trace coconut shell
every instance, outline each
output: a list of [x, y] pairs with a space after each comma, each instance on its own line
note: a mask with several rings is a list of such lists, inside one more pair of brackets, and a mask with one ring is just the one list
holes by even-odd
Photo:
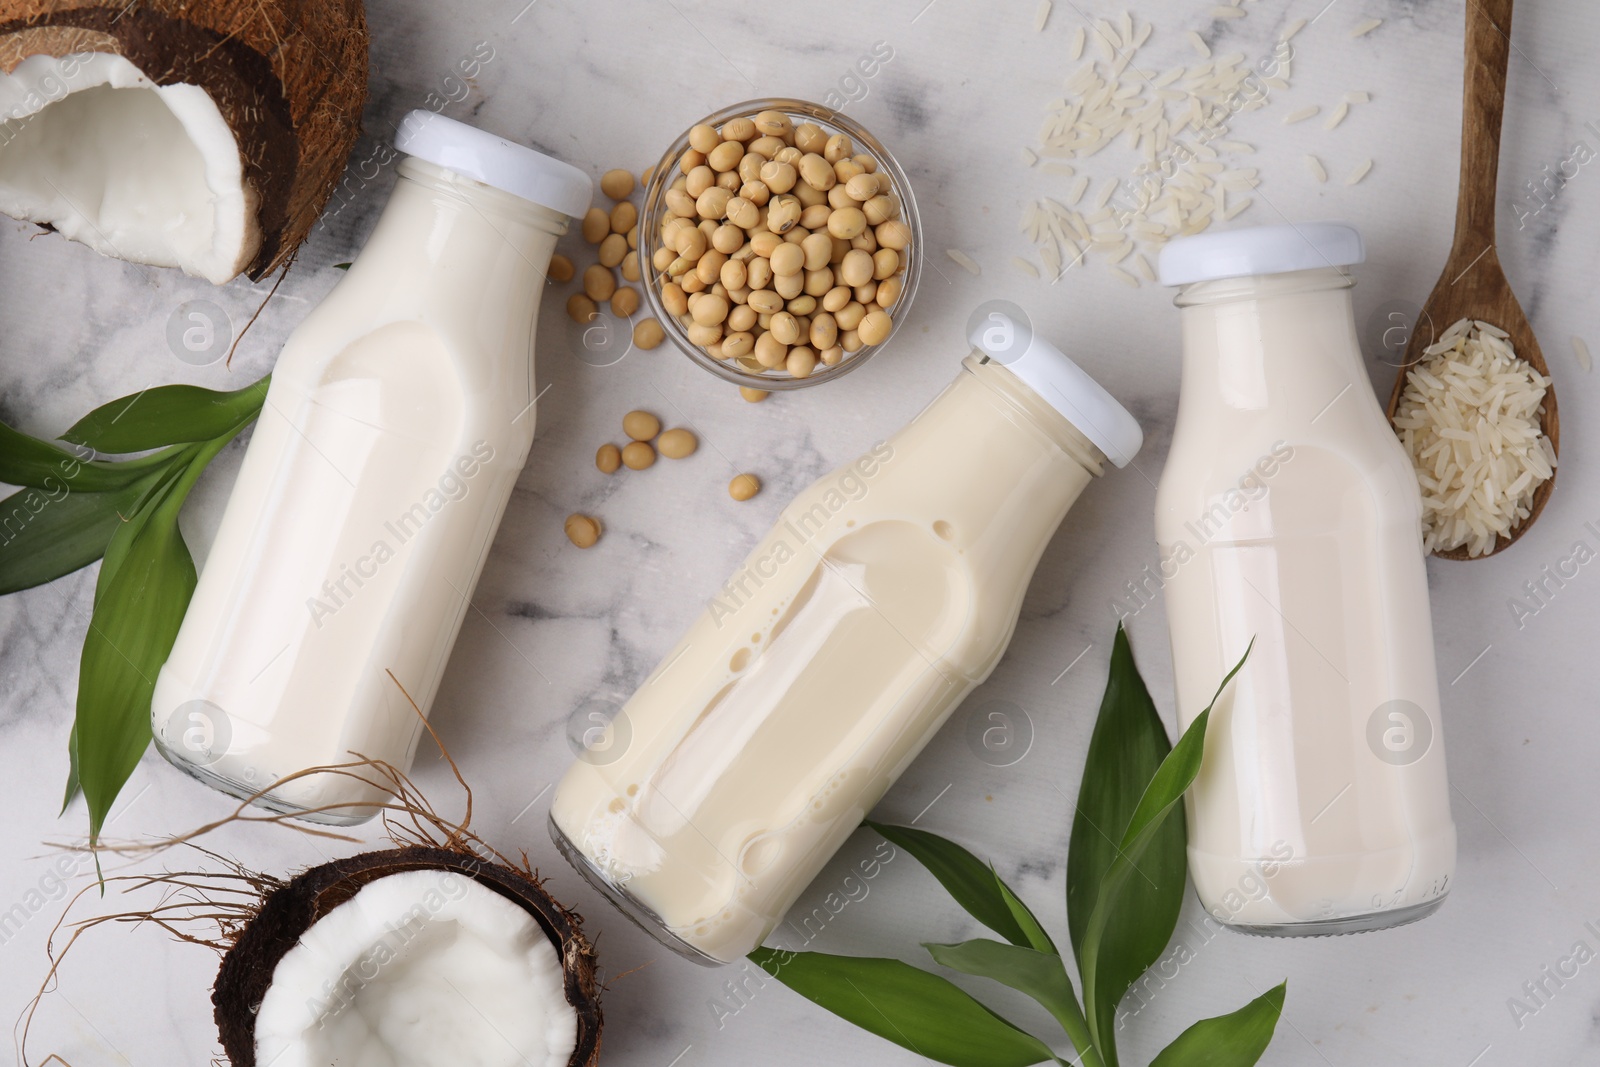
[[256, 1067], [254, 1024], [278, 963], [310, 926], [373, 880], [408, 871], [456, 871], [516, 903], [533, 916], [562, 957], [566, 999], [577, 1014], [578, 1032], [570, 1067], [595, 1064], [598, 1056], [602, 1023], [594, 951], [581, 932], [581, 920], [550, 897], [534, 877], [506, 865], [488, 862], [466, 853], [430, 847], [411, 846], [340, 859], [303, 872], [267, 896], [257, 916], [245, 925], [222, 962], [211, 998], [222, 1044], [233, 1067]]
[[263, 242], [246, 272], [256, 279], [282, 265], [306, 239], [339, 182], [358, 135], [366, 96], [368, 38], [362, 0], [146, 0], [132, 4], [111, 0], [0, 0], [0, 70], [10, 72], [27, 56], [91, 51], [120, 54], [158, 85], [189, 83], [205, 88], [234, 132], [242, 154], [245, 177], [259, 197], [258, 222]]

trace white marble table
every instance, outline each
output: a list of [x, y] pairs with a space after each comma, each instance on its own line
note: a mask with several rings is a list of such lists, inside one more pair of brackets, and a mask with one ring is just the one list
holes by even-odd
[[[1063, 868], [1072, 799], [1101, 686], [1121, 588], [1155, 558], [1150, 512], [1172, 425], [1178, 383], [1177, 317], [1164, 290], [1127, 288], [1095, 263], [1051, 285], [1017, 273], [1019, 205], [1064, 183], [1018, 161], [1068, 71], [1067, 41], [1075, 23], [1122, 10], [1060, 0], [1040, 35], [1033, 0], [987, 5], [958, 0], [788, 6], [680, 0], [674, 5], [501, 0], [470, 6], [373, 0], [373, 83], [362, 156], [484, 40], [496, 51], [465, 100], [445, 109], [589, 168], [643, 167], [665, 136], [710, 110], [756, 94], [822, 98], [876, 40], [895, 52], [850, 111], [892, 147], [913, 178], [934, 268], [894, 349], [841, 384], [751, 406], [667, 348], [591, 367], [553, 291], [540, 329], [538, 440], [502, 527], [433, 713], [440, 733], [477, 788], [477, 826], [503, 849], [526, 848], [556, 892], [587, 914], [609, 976], [604, 1061], [617, 1066], [837, 1062], [912, 1063], [916, 1058], [830, 1017], [774, 983], [734, 1000], [735, 969], [703, 970], [665, 953], [611, 910], [557, 858], [543, 828], [551, 784], [570, 760], [565, 717], [590, 695], [626, 696], [796, 489], [908, 419], [957, 370], [964, 317], [982, 298], [1009, 297], [1134, 410], [1148, 434], [1136, 467], [1096, 483], [1044, 557], [1009, 655], [974, 701], [1008, 700], [1027, 711], [1036, 732], [1028, 757], [1005, 769], [978, 761], [953, 723], [884, 800], [879, 815], [948, 833], [991, 857], [1051, 926], [1064, 927]], [[1180, 929], [1194, 953], [1123, 1031], [1126, 1062], [1142, 1063], [1193, 1019], [1230, 1010], [1286, 976], [1288, 1008], [1265, 1064], [1593, 1064], [1600, 1053], [1600, 963], [1548, 978], [1579, 942], [1600, 950], [1600, 812], [1591, 666], [1600, 629], [1600, 568], [1585, 567], [1519, 623], [1509, 604], [1600, 523], [1587, 425], [1600, 406], [1568, 339], [1600, 340], [1591, 284], [1600, 258], [1600, 175], [1583, 166], [1543, 211], [1519, 224], [1520, 188], [1570, 157], [1576, 141], [1600, 150], [1600, 9], [1582, 0], [1552, 0], [1518, 12], [1503, 159], [1499, 249], [1558, 378], [1565, 428], [1560, 487], [1536, 531], [1490, 562], [1429, 564], [1461, 853], [1457, 886], [1439, 915], [1398, 932], [1298, 943], [1199, 934], [1193, 900]], [[1258, 0], [1243, 20], [1212, 24], [1205, 1], [1145, 0], [1153, 63], [1193, 62], [1181, 31], [1199, 28], [1221, 49], [1263, 55], [1288, 21], [1322, 15], [1299, 35], [1291, 105], [1332, 103], [1348, 89], [1374, 94], [1338, 131], [1280, 124], [1284, 103], [1237, 122], [1266, 184], [1241, 223], [1339, 216], [1360, 225], [1371, 247], [1355, 296], [1363, 326], [1388, 302], [1425, 296], [1447, 252], [1455, 186], [1462, 2]], [[37, 434], [57, 434], [95, 403], [160, 382], [238, 386], [267, 370], [284, 336], [331, 286], [370, 228], [393, 176], [385, 172], [318, 231], [232, 366], [189, 367], [167, 351], [165, 322], [184, 299], [213, 299], [241, 324], [266, 292], [241, 280], [217, 291], [175, 273], [122, 265], [19, 224], [0, 224], [0, 416]], [[15, 902], [0, 940], [0, 1014], [19, 1012], [45, 971], [44, 939], [57, 913], [44, 843], [81, 832], [82, 809], [55, 818], [93, 570], [0, 601], [1, 915]], [[216, 960], [153, 929], [104, 929], [84, 943], [38, 1020], [34, 1057], [57, 1051], [72, 1063], [204, 1063], [215, 1045], [207, 993]], [[916, 942], [965, 937], [973, 928], [909, 857], [898, 859], [825, 929], [815, 948], [917, 958]], [[220, 815], [229, 804], [149, 755], [129, 783], [109, 832], [120, 837], [168, 834]], [[593, 471], [592, 451], [636, 405], [698, 428], [707, 445], [693, 460], [610, 481]], [[260, 870], [287, 872], [350, 848], [260, 827], [226, 834], [218, 844]], [[1170, 724], [1171, 676], [1161, 604], [1155, 602], [1127, 620], [1138, 658]], [[210, 471], [184, 519], [189, 542], [202, 559], [240, 453], [235, 446]], [[580, 508], [605, 518], [606, 540], [586, 554], [566, 545], [560, 520]], [[722, 490], [734, 467], [759, 470], [767, 490], [751, 504], [732, 504]], [[807, 895], [814, 905], [873, 844], [861, 834]], [[423, 760], [417, 778], [443, 806], [458, 801], [445, 767]], [[991, 1003], [1048, 1035], [1041, 1012], [986, 988]], [[1314, 145], [1336, 178], [1317, 185], [1300, 157]], [[1340, 177], [1366, 156], [1377, 162], [1366, 182], [1348, 189]], [[1085, 167], [1098, 180], [1120, 173], [1109, 151]], [[962, 248], [984, 268], [975, 278], [943, 256]], [[1394, 371], [1373, 358], [1374, 387], [1386, 392]], [[1369, 16], [1387, 21], [1359, 41], [1350, 30]], [[1538, 1010], [1513, 1018], [1511, 997]]]

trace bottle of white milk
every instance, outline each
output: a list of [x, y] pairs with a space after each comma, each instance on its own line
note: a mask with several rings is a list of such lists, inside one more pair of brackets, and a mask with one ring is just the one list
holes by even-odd
[[627, 913], [668, 946], [704, 962], [732, 962], [753, 950], [964, 697], [992, 671], [1010, 641], [1026, 587], [1045, 548], [1075, 499], [1108, 462], [1126, 465], [1143, 441], [1135, 419], [1069, 359], [1009, 316], [996, 316], [979, 327], [961, 373], [912, 423], [801, 493], [710, 602], [708, 609], [623, 707], [603, 757], [580, 759], [563, 779], [552, 802], [551, 834], [570, 861]]
[[[152, 713], [155, 742], [168, 760], [227, 793], [246, 797], [306, 768], [352, 762], [355, 753], [408, 768], [422, 725], [400, 687], [428, 711], [494, 534], [534, 435], [534, 326], [555, 240], [590, 203], [591, 180], [578, 169], [473, 127], [419, 110], [402, 121], [395, 146], [408, 157], [370, 240], [334, 290], [296, 329], [283, 350], [220, 527], [174, 647], [154, 690]], [[362, 822], [382, 795], [348, 777], [318, 773], [282, 785], [260, 803], [323, 822]]]
[[1161, 281], [1180, 288], [1183, 364], [1179, 414], [1157, 497], [1156, 526], [1170, 627], [1180, 727], [1188, 726], [1253, 639], [1249, 660], [1212, 712], [1202, 770], [1188, 799], [1189, 866], [1201, 900], [1216, 920], [1248, 932], [1277, 935], [1337, 934], [1382, 928], [1417, 920], [1439, 907], [1448, 891], [1455, 858], [1421, 528], [1422, 503], [1412, 466], [1377, 403], [1359, 351], [1346, 268], [1365, 259], [1360, 235], [1346, 224], [1312, 222], [1211, 234], [1173, 241], [1161, 253]]

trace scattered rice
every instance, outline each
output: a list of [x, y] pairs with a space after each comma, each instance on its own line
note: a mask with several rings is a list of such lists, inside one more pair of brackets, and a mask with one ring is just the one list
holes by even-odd
[[1319, 183], [1324, 183], [1328, 180], [1328, 175], [1325, 167], [1315, 155], [1307, 154], [1305, 157], [1307, 164], [1313, 175]]
[[1023, 147], [1021, 151], [1021, 157], [1025, 166], [1031, 167], [1037, 162], [1038, 158], [1037, 154], [1027, 147]]
[[1344, 101], [1352, 105], [1369, 103], [1371, 98], [1370, 93], [1364, 91], [1352, 91], [1345, 94]]
[[1289, 41], [1303, 29], [1307, 24], [1307, 20], [1302, 18], [1296, 20], [1287, 27], [1280, 39], [1285, 42]]
[[1320, 112], [1319, 106], [1311, 105], [1293, 111], [1286, 115], [1283, 121], [1283, 125], [1291, 125], [1313, 117]]
[[1030, 261], [1021, 257], [1012, 257], [1011, 262], [1022, 271], [1031, 277], [1036, 279], [1040, 277], [1038, 268]]
[[[1276, 104], [1279, 90], [1290, 90], [1291, 64], [1281, 55], [1270, 78], [1244, 52], [1215, 54], [1197, 30], [1181, 33], [1200, 58], [1190, 63], [1154, 68], [1138, 54], [1154, 30], [1151, 24], [1126, 13], [1092, 20], [1072, 28], [1069, 53], [1080, 61], [1070, 68], [1057, 98], [1049, 101], [1028, 156], [1040, 171], [1067, 178], [1055, 186], [1055, 196], [1033, 196], [1021, 210], [1020, 230], [1034, 246], [1032, 258], [1046, 278], [1056, 278], [1092, 255], [1126, 271], [1136, 284], [1163, 244], [1176, 237], [1200, 233], [1249, 209], [1248, 193], [1262, 183], [1257, 169], [1237, 167], [1238, 156], [1255, 152], [1251, 144], [1228, 138], [1237, 116]], [[1135, 156], [1131, 167], [1112, 180], [1119, 167], [1095, 167], [1090, 158], [1113, 146]], [[1212, 4], [1246, 15], [1253, 0], [1211, 0]], [[1303, 29], [1302, 19], [1285, 30], [1284, 40]], [[1321, 113], [1311, 106], [1293, 122]]]
[[1244, 17], [1246, 13], [1240, 7], [1230, 6], [1220, 6], [1211, 8], [1211, 14], [1214, 19], [1235, 19]]
[[1135, 257], [1135, 264], [1140, 275], [1146, 281], [1151, 282], [1155, 282], [1157, 277], [1153, 269], [1145, 256], [1141, 254]]
[[1349, 109], [1348, 103], [1341, 102], [1335, 109], [1324, 123], [1323, 128], [1326, 130], [1331, 130], [1337, 127], [1344, 119], [1347, 116]]
[[1588, 372], [1592, 370], [1593, 363], [1590, 351], [1586, 343], [1581, 337], [1573, 336], [1571, 341], [1575, 356], [1579, 365], [1583, 371]]
[[1465, 545], [1471, 557], [1485, 554], [1529, 516], [1535, 491], [1553, 475], [1557, 456], [1541, 429], [1542, 405], [1550, 382], [1515, 354], [1503, 331], [1484, 322], [1462, 319], [1426, 350], [1425, 361], [1409, 371], [1393, 425], [1411, 457], [1423, 496], [1423, 536], [1426, 551], [1449, 550]]
[[1113, 275], [1131, 287], [1136, 288], [1140, 288], [1140, 282], [1136, 277], [1120, 267], [1112, 266], [1110, 269]]
[[1355, 39], [1366, 35], [1382, 25], [1384, 20], [1380, 19], [1369, 19], [1356, 26], [1351, 35]]
[[974, 276], [980, 275], [981, 269], [977, 262], [960, 249], [947, 249], [947, 256]]
[[1040, 0], [1036, 13], [1034, 28], [1036, 33], [1043, 31], [1050, 15], [1052, 6], [1051, 0]]
[[1348, 186], [1357, 184], [1363, 180], [1371, 170], [1373, 166], [1373, 161], [1368, 159], [1361, 164], [1346, 178], [1345, 183]]

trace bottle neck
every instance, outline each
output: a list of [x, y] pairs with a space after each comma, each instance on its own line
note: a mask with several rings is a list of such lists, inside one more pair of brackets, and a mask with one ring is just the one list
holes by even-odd
[[399, 179], [372, 235], [351, 268], [351, 273], [383, 272], [395, 298], [422, 313], [513, 319], [529, 327], [537, 313], [548, 264], [558, 238], [567, 230], [565, 215], [422, 160], [407, 156], [399, 166]]
[[1107, 457], [1063, 415], [1007, 368], [979, 350], [975, 351], [963, 360], [964, 369], [1000, 399], [1004, 408], [1033, 427], [1096, 478], [1104, 474]]
[[1196, 283], [1183, 287], [1174, 302], [1182, 309], [1183, 353], [1183, 399], [1205, 397], [1236, 410], [1259, 410], [1310, 387], [1319, 397], [1327, 384], [1365, 379], [1355, 327], [1350, 290], [1354, 279], [1336, 267]]

